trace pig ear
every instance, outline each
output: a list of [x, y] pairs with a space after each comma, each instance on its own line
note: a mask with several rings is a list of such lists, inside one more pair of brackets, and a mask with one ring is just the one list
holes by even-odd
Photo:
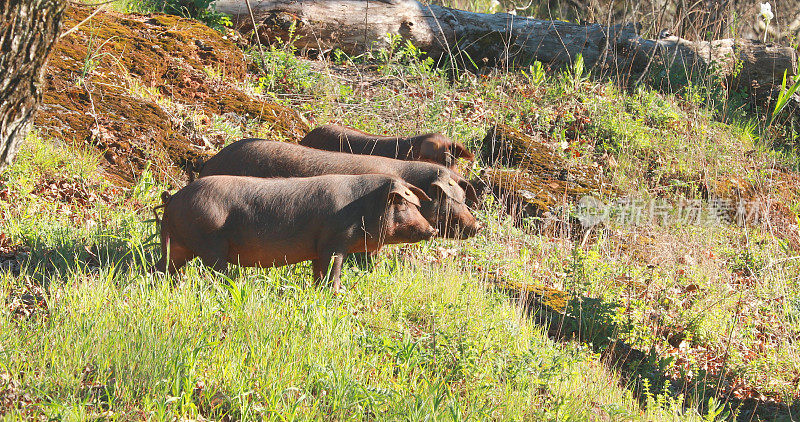
[[[419, 207], [421, 206], [420, 200], [416, 194], [412, 192], [411, 188], [398, 184], [394, 186], [389, 194], [390, 201], [396, 199], [400, 199], [405, 200]], [[418, 189], [415, 186], [414, 189]]]
[[421, 189], [413, 185], [407, 183], [406, 187], [421, 201], [431, 201], [431, 198]]
[[453, 194], [453, 186], [457, 186], [457, 182], [453, 178], [447, 177], [445, 178], [441, 178], [432, 183], [432, 186], [439, 188], [445, 195], [451, 198], [456, 199]]
[[419, 153], [420, 157], [429, 158], [436, 157], [438, 148], [438, 142], [432, 140], [426, 137], [419, 145]]
[[454, 143], [452, 147], [453, 149], [453, 155], [458, 158], [463, 158], [470, 161], [474, 161], [475, 157], [473, 153], [468, 150], [463, 144], [459, 143]]
[[468, 180], [463, 179], [459, 181], [459, 185], [465, 191], [467, 199], [475, 203], [479, 201], [476, 190], [472, 184]]

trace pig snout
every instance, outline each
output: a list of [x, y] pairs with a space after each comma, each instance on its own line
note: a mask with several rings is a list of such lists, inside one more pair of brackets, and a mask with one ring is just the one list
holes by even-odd
[[463, 240], [475, 236], [482, 227], [481, 223], [475, 218], [466, 206], [459, 204], [460, 206], [450, 207], [447, 214], [449, 218], [442, 219], [445, 223], [445, 227], [442, 227], [440, 231], [444, 234], [445, 237]]
[[416, 206], [411, 204], [398, 204], [393, 207], [394, 215], [390, 220], [387, 232], [387, 243], [415, 243], [420, 241], [427, 240], [438, 234], [439, 230], [432, 225], [420, 212]]
[[439, 230], [431, 225], [431, 224], [420, 215], [420, 219], [415, 219], [414, 224], [409, 225], [407, 232], [409, 232], [408, 237], [414, 240], [412, 242], [417, 242], [430, 239], [438, 234]]
[[433, 237], [437, 235], [440, 231], [429, 224], [428, 223], [428, 228], [425, 230], [424, 235], [424, 240], [428, 240]]
[[468, 225], [464, 226], [461, 230], [461, 235], [460, 239], [464, 239], [468, 238], [473, 237], [484, 227], [479, 221], [475, 220], [473, 224]]
[[458, 221], [454, 222], [449, 226], [450, 232], [450, 237], [462, 240], [467, 239], [473, 237], [480, 231], [482, 227], [481, 223], [472, 217], [471, 221]]

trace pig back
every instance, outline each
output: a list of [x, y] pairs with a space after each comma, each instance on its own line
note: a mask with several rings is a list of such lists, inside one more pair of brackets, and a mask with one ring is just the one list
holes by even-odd
[[[376, 156], [370, 156], [320, 150], [289, 143], [259, 139], [246, 139], [228, 145], [206, 162], [200, 174], [201, 178], [213, 175], [237, 175], [267, 178], [308, 177], [330, 174], [356, 175], [361, 174], [384, 174], [397, 177], [421, 189], [434, 200], [423, 202], [422, 210], [432, 223], [436, 223], [431, 209], [442, 207], [433, 183], [444, 180], [445, 186], [454, 172], [441, 165], [425, 162], [400, 160]], [[464, 190], [457, 186], [448, 187], [448, 195], [457, 202], [464, 202]], [[441, 198], [447, 202], [453, 201]]]
[[246, 139], [228, 145], [205, 163], [200, 173], [200, 178], [212, 175], [235, 175], [267, 178], [286, 177], [309, 177], [328, 174], [385, 174], [398, 177], [426, 191], [437, 178], [445, 174], [450, 175], [452, 171], [440, 165], [431, 163], [400, 160], [376, 156], [369, 156], [321, 150], [283, 142], [260, 139]]
[[321, 150], [289, 143], [259, 139], [245, 139], [226, 146], [204, 164], [199, 177], [206, 177], [212, 175], [235, 175], [267, 178], [294, 177], [309, 177], [330, 174], [356, 175], [361, 174], [385, 174], [401, 178], [403, 161], [382, 157], [367, 156]]
[[374, 135], [353, 128], [336, 125], [324, 125], [311, 130], [299, 143], [300, 145], [323, 150], [393, 158], [408, 160], [413, 159], [409, 138]]
[[[302, 226], [314, 226], [317, 220], [324, 220], [327, 226], [339, 223], [341, 219], [331, 219], [346, 209], [360, 220], [364, 213], [375, 208], [375, 204], [361, 204], [378, 199], [382, 190], [387, 190], [392, 177], [380, 175], [327, 175], [311, 177], [283, 178], [269, 178], [216, 175], [198, 179], [171, 197], [170, 204], [188, 202], [195, 213], [212, 215], [221, 225], [258, 225], [279, 221]], [[219, 217], [224, 215], [224, 224]]]

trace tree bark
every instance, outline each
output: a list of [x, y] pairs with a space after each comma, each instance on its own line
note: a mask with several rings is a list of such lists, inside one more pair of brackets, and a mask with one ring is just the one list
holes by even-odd
[[[693, 42], [677, 37], [668, 37], [656, 40], [640, 38], [635, 24], [620, 25], [582, 24], [525, 18], [505, 13], [486, 14], [463, 11], [435, 5], [424, 5], [414, 0], [250, 0], [261, 38], [274, 42], [278, 37], [285, 41], [291, 36], [296, 47], [326, 52], [338, 48], [349, 54], [359, 54], [376, 47], [389, 46], [388, 34], [402, 36], [435, 59], [452, 60], [465, 67], [505, 67], [526, 66], [537, 60], [556, 69], [569, 66], [581, 53], [587, 68], [624, 77], [641, 74], [662, 63], [669, 71], [692, 75], [703, 75], [711, 69], [732, 80], [734, 86], [780, 84], [785, 70], [791, 75], [797, 74], [797, 55], [794, 49], [739, 39], [726, 39], [710, 42]], [[232, 15], [236, 28], [245, 33], [253, 30], [245, 0], [217, 0], [214, 4], [215, 10]]]
[[41, 100], [44, 70], [47, 58], [54, 43], [59, 34], [63, 12], [66, 2], [61, 0], [0, 0], [0, 173], [11, 163], [19, 145], [29, 130], [34, 115]]

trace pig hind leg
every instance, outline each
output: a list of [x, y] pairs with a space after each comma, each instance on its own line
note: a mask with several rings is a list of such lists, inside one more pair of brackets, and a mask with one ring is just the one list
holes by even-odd
[[[162, 246], [162, 258], [155, 264], [155, 268], [157, 271], [164, 272], [168, 271], [170, 274], [174, 274], [195, 256], [190, 250], [175, 242], [170, 242], [168, 246], [169, 250], [168, 251], [166, 245]], [[169, 266], [167, 263], [167, 257], [169, 257]]]

